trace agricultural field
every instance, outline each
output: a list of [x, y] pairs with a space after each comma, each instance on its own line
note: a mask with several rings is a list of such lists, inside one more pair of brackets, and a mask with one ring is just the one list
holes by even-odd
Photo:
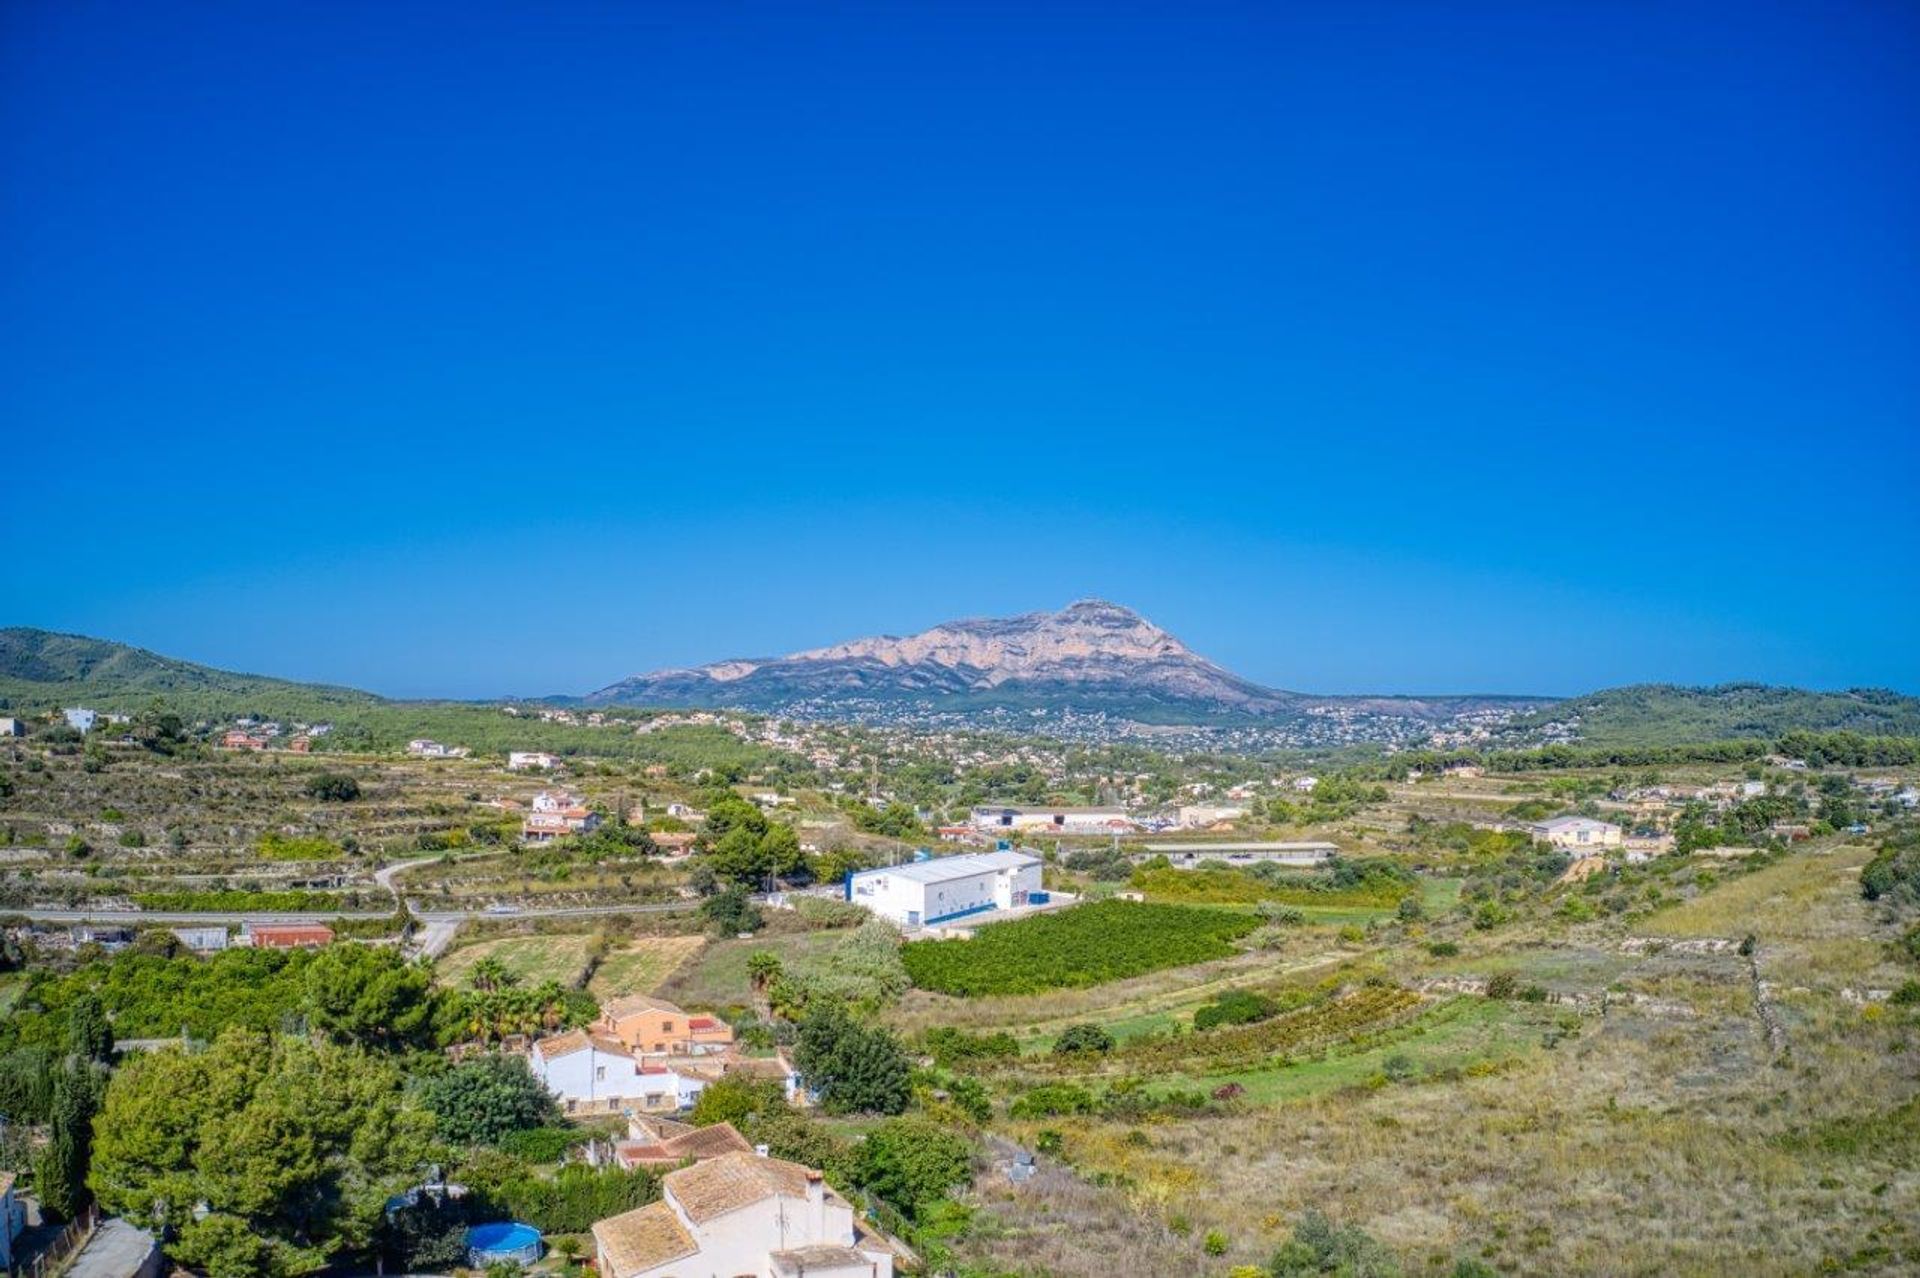
[[437, 962], [435, 976], [440, 983], [453, 989], [466, 986], [474, 966], [490, 958], [513, 974], [520, 984], [535, 986], [550, 980], [564, 987], [574, 986], [585, 972], [592, 937], [584, 934], [558, 934], [507, 938], [483, 941], [453, 950]]
[[1233, 941], [1255, 930], [1260, 922], [1254, 915], [1177, 906], [1107, 901], [980, 928], [970, 940], [912, 941], [903, 947], [902, 957], [916, 987], [956, 996], [1030, 993], [1047, 989], [1091, 986], [1156, 970], [1226, 957], [1233, 952]]
[[587, 985], [588, 992], [603, 1002], [623, 995], [656, 993], [682, 966], [695, 961], [707, 942], [697, 936], [644, 937], [617, 947], [605, 956], [596, 967]]

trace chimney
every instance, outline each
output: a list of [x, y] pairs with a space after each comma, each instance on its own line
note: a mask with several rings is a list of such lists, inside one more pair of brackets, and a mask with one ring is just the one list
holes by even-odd
[[824, 1189], [824, 1179], [821, 1170], [808, 1168], [806, 1172], [807, 1222], [809, 1233], [809, 1244], [820, 1244], [830, 1241], [826, 1236]]

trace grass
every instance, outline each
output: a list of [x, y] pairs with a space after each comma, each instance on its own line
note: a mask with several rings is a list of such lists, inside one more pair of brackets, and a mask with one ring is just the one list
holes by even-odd
[[1871, 856], [1869, 848], [1843, 844], [1828, 856], [1799, 851], [1774, 864], [1726, 880], [1692, 900], [1653, 915], [1640, 927], [1646, 934], [1681, 938], [1738, 937], [1750, 931], [1800, 934], [1818, 924], [1818, 915], [1832, 908], [1835, 889], [1857, 897], [1858, 870]]
[[480, 942], [456, 950], [439, 960], [437, 978], [441, 984], [451, 987], [465, 986], [468, 972], [483, 959], [492, 957], [517, 976], [523, 984], [534, 985], [550, 980], [565, 986], [572, 986], [585, 970], [590, 937], [584, 934], [565, 934], [505, 938]]
[[587, 986], [588, 991], [603, 1001], [621, 995], [654, 993], [681, 967], [698, 955], [706, 942], [699, 936], [646, 937], [608, 955], [600, 962]]
[[839, 930], [782, 934], [767, 934], [746, 940], [728, 939], [709, 944], [694, 961], [681, 966], [656, 992], [683, 1005], [713, 1007], [746, 1003], [749, 996], [748, 958], [757, 951], [774, 953], [784, 966], [804, 973], [809, 961], [823, 956], [847, 934]]

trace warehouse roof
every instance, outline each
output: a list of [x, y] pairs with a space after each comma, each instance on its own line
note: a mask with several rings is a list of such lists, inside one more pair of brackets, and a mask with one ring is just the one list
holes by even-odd
[[923, 883], [935, 883], [984, 874], [1006, 872], [1040, 864], [1040, 858], [1028, 854], [1010, 851], [996, 851], [985, 853], [956, 855], [863, 872], [869, 874], [885, 874]]

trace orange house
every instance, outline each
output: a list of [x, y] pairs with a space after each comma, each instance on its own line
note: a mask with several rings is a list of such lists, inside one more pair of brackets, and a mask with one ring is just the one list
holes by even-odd
[[635, 1053], [682, 1055], [697, 1054], [721, 1050], [732, 1044], [734, 1036], [731, 1027], [713, 1017], [689, 1014], [675, 1004], [646, 995], [633, 995], [614, 999], [604, 1005], [596, 1028], [617, 1039]]

